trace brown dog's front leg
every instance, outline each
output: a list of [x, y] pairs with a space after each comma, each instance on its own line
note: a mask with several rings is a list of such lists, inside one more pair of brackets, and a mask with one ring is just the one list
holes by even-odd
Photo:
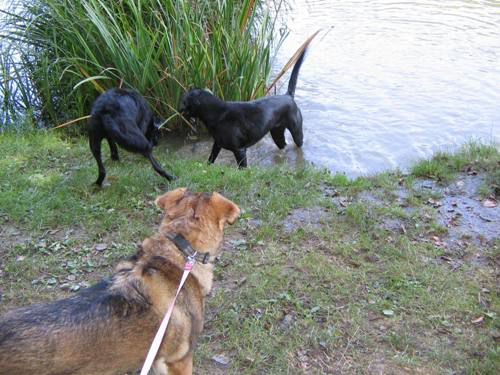
[[193, 366], [192, 365], [192, 353], [190, 353], [187, 355], [181, 360], [174, 363], [170, 363], [166, 366], [168, 366], [168, 375], [191, 375]]
[[214, 142], [211, 153], [209, 157], [208, 162], [212, 164], [213, 163], [214, 163], [221, 149], [221, 147], [215, 142]]
[[167, 365], [163, 359], [158, 359], [160, 360], [156, 360], [153, 364], [153, 366], [149, 372], [149, 375], [168, 375]]

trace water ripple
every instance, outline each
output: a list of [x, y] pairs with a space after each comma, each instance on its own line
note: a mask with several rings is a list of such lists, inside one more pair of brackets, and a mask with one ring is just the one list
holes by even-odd
[[305, 134], [304, 157], [315, 164], [356, 176], [395, 167], [405, 168], [417, 158], [426, 157], [438, 149], [450, 150], [471, 139], [482, 139], [486, 141], [500, 141], [500, 62], [500, 9], [495, 2], [481, 1], [359, 1], [295, 0], [288, 18], [290, 34], [279, 54], [276, 66], [277, 71], [299, 45], [317, 28], [332, 29], [313, 43], [299, 77], [296, 99], [303, 111]]

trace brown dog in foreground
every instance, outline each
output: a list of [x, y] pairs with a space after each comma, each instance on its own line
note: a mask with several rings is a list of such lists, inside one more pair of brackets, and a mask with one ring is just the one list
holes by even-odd
[[203, 328], [204, 316], [204, 300], [212, 287], [214, 259], [219, 255], [225, 223], [233, 224], [240, 212], [238, 206], [218, 193], [192, 193], [181, 187], [157, 198], [156, 203], [165, 213], [158, 233], [144, 240], [140, 251], [128, 260], [119, 263], [114, 274], [109, 278], [69, 298], [46, 304], [34, 305], [11, 311], [0, 318], [0, 375], [36, 375], [108, 375], [136, 371], [142, 364], [166, 310], [174, 296], [181, 277], [186, 259], [185, 253], [194, 249], [198, 251], [197, 260], [178, 298], [165, 336], [154, 364], [155, 374], [173, 374], [191, 374], [194, 345]]

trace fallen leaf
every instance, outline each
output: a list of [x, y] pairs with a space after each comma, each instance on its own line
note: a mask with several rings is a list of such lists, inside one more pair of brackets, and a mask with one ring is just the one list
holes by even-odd
[[452, 331], [444, 327], [441, 327], [437, 328], [437, 331], [444, 334], [451, 334], [452, 332]]
[[466, 167], [465, 170], [468, 175], [477, 175], [478, 172], [475, 170], [473, 166], [470, 165]]
[[483, 220], [487, 222], [491, 222], [495, 221], [493, 219], [480, 214], [479, 217]]
[[66, 283], [62, 283], [64, 284], [60, 284], [60, 289], [64, 289], [62, 290], [69, 289], [71, 285], [72, 284]]
[[484, 201], [483, 202], [483, 206], [487, 208], [493, 208], [497, 207], [497, 203], [496, 199], [490, 198], [489, 198]]
[[368, 314], [368, 320], [370, 321], [374, 321], [384, 318], [376, 313], [370, 311]]
[[96, 245], [95, 248], [96, 251], [102, 251], [106, 249], [107, 249], [107, 245], [104, 243], [100, 243]]
[[435, 208], [441, 207], [442, 206], [442, 202], [432, 198], [429, 198], [426, 203], [429, 205], [430, 205]]
[[280, 327], [283, 329], [286, 329], [290, 327], [290, 326], [293, 321], [293, 316], [289, 314], [286, 314], [283, 318], [280, 323]]
[[433, 218], [431, 215], [426, 213], [426, 214], [423, 215], [424, 220], [427, 221], [431, 221]]
[[212, 358], [213, 361], [222, 366], [226, 366], [229, 364], [229, 360], [226, 356], [222, 355], [214, 355]]
[[75, 284], [70, 287], [70, 291], [75, 292], [79, 290], [81, 288], [80, 285], [76, 284]]
[[244, 277], [237, 282], [237, 286], [239, 287], [246, 283], [247, 279], [248, 278]]
[[484, 317], [485, 316], [480, 316], [476, 318], [471, 321], [472, 324], [480, 324], [482, 321], [483, 323]]

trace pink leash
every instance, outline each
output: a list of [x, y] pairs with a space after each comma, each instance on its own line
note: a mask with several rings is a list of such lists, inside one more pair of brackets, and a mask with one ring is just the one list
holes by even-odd
[[193, 267], [195, 262], [195, 254], [189, 257], [184, 267], [184, 271], [179, 285], [175, 296], [168, 308], [152, 343], [148, 353], [141, 371], [139, 375], [147, 375], [155, 359], [164, 336], [177, 298], [181, 289]]

